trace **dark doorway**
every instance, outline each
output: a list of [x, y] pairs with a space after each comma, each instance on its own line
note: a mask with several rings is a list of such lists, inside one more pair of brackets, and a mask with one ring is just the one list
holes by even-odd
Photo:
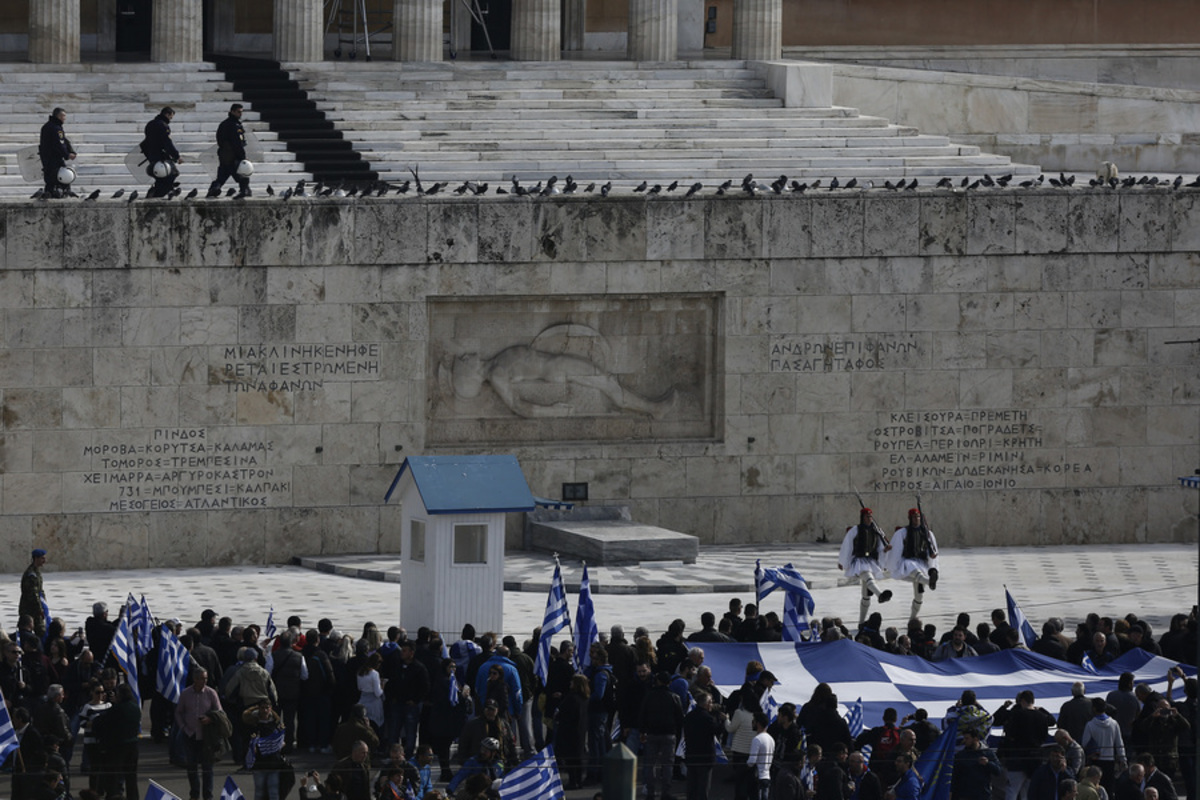
[[116, 54], [118, 60], [136, 61], [149, 59], [151, 50], [152, 32], [152, 0], [117, 0], [116, 41]]
[[[511, 29], [512, 0], [479, 0], [479, 7], [491, 38], [492, 45], [496, 51], [506, 51], [510, 49]], [[471, 50], [486, 53], [488, 48], [488, 44], [483, 32], [478, 25], [473, 23], [471, 31]]]

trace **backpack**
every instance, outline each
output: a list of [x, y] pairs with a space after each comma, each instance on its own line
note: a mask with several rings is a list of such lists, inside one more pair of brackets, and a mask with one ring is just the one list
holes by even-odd
[[618, 679], [614, 671], [610, 671], [604, 694], [601, 699], [602, 706], [605, 711], [612, 713], [617, 712], [617, 687]]
[[894, 749], [899, 745], [900, 739], [900, 731], [898, 728], [885, 726], [879, 737], [878, 743], [874, 747], [872, 751], [872, 759], [873, 761], [877, 756], [886, 760]]

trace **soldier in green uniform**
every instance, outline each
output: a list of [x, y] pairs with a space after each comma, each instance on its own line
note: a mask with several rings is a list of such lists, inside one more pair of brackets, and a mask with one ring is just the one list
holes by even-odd
[[19, 604], [19, 615], [29, 615], [34, 621], [35, 631], [39, 638], [44, 637], [47, 625], [42, 604], [43, 592], [43, 582], [41, 572], [41, 568], [47, 560], [47, 551], [41, 548], [33, 549], [31, 563], [22, 575], [21, 584], [21, 594]]

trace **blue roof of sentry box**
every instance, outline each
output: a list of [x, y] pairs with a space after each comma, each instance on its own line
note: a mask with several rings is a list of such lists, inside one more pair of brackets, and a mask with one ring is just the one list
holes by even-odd
[[535, 502], [516, 457], [512, 455], [446, 455], [442, 456], [411, 456], [404, 459], [383, 500], [388, 501], [407, 471], [416, 485], [427, 512], [431, 514], [460, 514], [528, 511], [535, 508]]

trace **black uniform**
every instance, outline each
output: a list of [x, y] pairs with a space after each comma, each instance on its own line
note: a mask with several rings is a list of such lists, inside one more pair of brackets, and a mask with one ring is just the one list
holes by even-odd
[[210, 186], [207, 196], [215, 197], [227, 180], [232, 177], [238, 185], [242, 195], [247, 196], [251, 194], [248, 178], [237, 174], [237, 168], [240, 162], [246, 158], [246, 146], [245, 131], [240, 118], [231, 113], [219, 126], [216, 134], [219, 165], [217, 176]]
[[[140, 146], [143, 154], [147, 159], [147, 174], [155, 180], [154, 184], [147, 197], [165, 197], [177, 184], [178, 169], [174, 166], [180, 159], [180, 155], [171, 138], [170, 119], [161, 113], [146, 125], [144, 131], [145, 137]], [[154, 164], [161, 161], [171, 166], [168, 176], [161, 178], [155, 177], [153, 171]]]
[[52, 114], [42, 127], [40, 134], [39, 155], [42, 166], [46, 193], [53, 197], [62, 197], [68, 192], [67, 186], [58, 181], [58, 171], [76, 153], [65, 134], [63, 123]]

